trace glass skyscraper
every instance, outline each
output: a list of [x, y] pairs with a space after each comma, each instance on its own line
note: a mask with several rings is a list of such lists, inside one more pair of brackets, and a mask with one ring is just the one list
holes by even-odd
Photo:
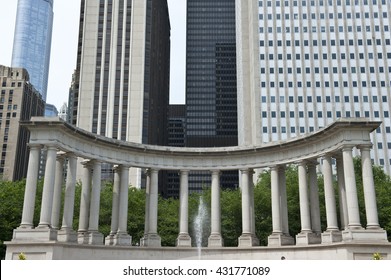
[[[390, 175], [391, 155], [391, 5], [388, 0], [334, 0], [302, 1], [254, 1], [236, 3], [240, 13], [238, 45], [241, 64], [240, 69], [240, 115], [242, 119], [240, 123], [240, 144], [257, 144], [288, 139], [316, 131], [330, 124], [340, 118], [358, 118], [362, 117], [382, 121], [381, 127], [372, 134], [373, 149], [372, 156], [375, 164], [383, 166], [385, 171]], [[249, 111], [246, 106], [250, 102], [255, 105], [255, 110]]]
[[53, 0], [18, 0], [17, 13], [14, 38], [11, 67], [20, 67], [25, 68], [28, 72], [30, 77], [30, 81], [41, 94], [43, 98], [46, 102], [49, 68], [52, 32], [53, 18]]
[[[186, 77], [186, 147], [209, 147], [236, 146], [238, 142], [237, 137], [236, 54], [235, 2], [236, 0], [187, 0]], [[210, 184], [210, 174], [191, 175], [189, 180], [190, 190], [194, 191]], [[233, 187], [238, 185], [238, 172], [226, 172], [222, 174], [221, 183], [223, 187]]]

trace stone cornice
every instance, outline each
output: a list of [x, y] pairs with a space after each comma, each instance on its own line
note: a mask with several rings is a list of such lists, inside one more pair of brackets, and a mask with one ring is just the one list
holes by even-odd
[[364, 119], [340, 119], [329, 126], [313, 133], [283, 141], [269, 143], [257, 146], [244, 146], [209, 148], [183, 148], [148, 145], [122, 141], [108, 138], [91, 133], [70, 125], [57, 118], [34, 117], [30, 121], [21, 123], [31, 131], [30, 145], [36, 144], [45, 145], [54, 145], [61, 151], [73, 153], [81, 158], [92, 159], [114, 164], [120, 164], [135, 167], [174, 170], [186, 169], [191, 170], [208, 170], [217, 169], [221, 170], [268, 167], [274, 165], [286, 164], [319, 157], [328, 153], [334, 153], [346, 145], [358, 146], [371, 144], [370, 133], [380, 126], [381, 122]]

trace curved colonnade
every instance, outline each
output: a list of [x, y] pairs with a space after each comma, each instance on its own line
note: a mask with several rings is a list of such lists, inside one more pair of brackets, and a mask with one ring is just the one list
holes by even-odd
[[[211, 234], [208, 241], [208, 247], [224, 247], [221, 232], [220, 193], [220, 172], [224, 170], [240, 170], [242, 198], [242, 234], [239, 238], [239, 247], [251, 247], [260, 245], [255, 233], [255, 221], [253, 187], [253, 169], [269, 168], [271, 173], [272, 230], [268, 240], [268, 246], [323, 244], [343, 242], [387, 242], [387, 234], [379, 225], [370, 153], [371, 147], [370, 135], [381, 123], [364, 119], [342, 119], [315, 133], [290, 140], [249, 147], [199, 148], [186, 148], [164, 147], [130, 143], [98, 136], [69, 125], [58, 119], [37, 117], [23, 124], [30, 130], [30, 154], [22, 219], [20, 226], [14, 230], [13, 240], [9, 243], [54, 241], [67, 243], [116, 246], [130, 246], [133, 240], [127, 231], [129, 168], [142, 168], [147, 170], [145, 222], [145, 234], [141, 241], [141, 247], [161, 247], [161, 241], [157, 229], [158, 187], [158, 174], [160, 170], [178, 170], [180, 177], [180, 198], [179, 229], [176, 247], [191, 247], [191, 238], [188, 231], [188, 174], [194, 170], [209, 170], [212, 176]], [[98, 231], [101, 181], [101, 163], [109, 163], [115, 165], [111, 233], [106, 238]], [[285, 168], [286, 164], [297, 164], [299, 175], [299, 195], [301, 231], [295, 238], [289, 235], [289, 226], [286, 193]], [[363, 226], [360, 221], [357, 192], [353, 162], [353, 148], [357, 148], [361, 155], [367, 226]], [[42, 201], [39, 224], [34, 227], [33, 222], [40, 152], [43, 148], [47, 151]], [[322, 158], [322, 171], [324, 180], [327, 229], [321, 233], [316, 164]], [[78, 231], [72, 229], [75, 197], [76, 174], [78, 159], [83, 166], [82, 190]], [[335, 159], [338, 184], [338, 194], [340, 209], [337, 210], [333, 185], [333, 158]], [[63, 211], [61, 211], [61, 191], [63, 179], [63, 167], [66, 158], [68, 162]]]

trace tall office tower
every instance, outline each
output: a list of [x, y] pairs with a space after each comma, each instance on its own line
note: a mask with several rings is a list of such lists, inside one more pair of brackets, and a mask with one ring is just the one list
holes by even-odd
[[[191, 147], [205, 147], [234, 146], [238, 144], [237, 135], [236, 58], [235, 0], [187, 0], [187, 27], [186, 70], [186, 146]], [[210, 174], [196, 174], [192, 173], [189, 179], [190, 191], [196, 191], [210, 184]], [[238, 171], [226, 172], [222, 175], [221, 181], [222, 187], [235, 187], [238, 183]]]
[[[72, 113], [72, 123], [81, 128], [99, 135], [139, 143], [162, 145], [167, 145], [167, 116], [169, 97], [170, 28], [167, 1], [163, 0], [158, 1], [146, 0], [135, 1], [125, 0], [82, 0], [81, 7], [78, 54], [76, 74], [73, 92], [73, 104], [70, 104]], [[140, 186], [139, 175], [132, 175], [132, 186]]]
[[48, 80], [51, 45], [53, 18], [53, 0], [18, 0], [16, 23], [15, 27], [13, 49], [11, 66], [26, 68], [30, 76], [30, 81], [41, 94], [45, 102], [46, 101]]
[[391, 104], [391, 5], [389, 0], [372, 0], [266, 1], [251, 0], [253, 1], [237, 1], [238, 41], [238, 69], [239, 127], [240, 143], [246, 145], [282, 140], [319, 130], [340, 118], [364, 117], [382, 121], [381, 127], [372, 134], [373, 150], [372, 155], [375, 164], [382, 165], [387, 173], [391, 175], [391, 120], [390, 116]]
[[[169, 105], [168, 118], [168, 146], [177, 147], [186, 147], [186, 105]], [[172, 170], [164, 173], [166, 177], [164, 178], [166, 182], [163, 187], [159, 192], [163, 197], [179, 197], [180, 184], [180, 180], [178, 171], [172, 171]]]
[[0, 144], [2, 151], [0, 162], [0, 178], [6, 180], [20, 180], [27, 176], [28, 159], [29, 155], [27, 142], [28, 143], [30, 134], [28, 129], [20, 126], [20, 121], [28, 121], [33, 116], [43, 116], [44, 112], [45, 104], [40, 93], [34, 87], [29, 81], [29, 74], [24, 68], [13, 68], [0, 65], [0, 89], [1, 93], [0, 100]]

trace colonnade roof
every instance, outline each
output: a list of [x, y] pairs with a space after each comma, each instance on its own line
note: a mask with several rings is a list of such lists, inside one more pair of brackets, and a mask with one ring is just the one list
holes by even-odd
[[60, 151], [71, 153], [82, 158], [114, 164], [125, 165], [131, 167], [150, 168], [172, 170], [233, 170], [238, 169], [261, 168], [319, 158], [327, 154], [337, 155], [344, 146], [352, 146], [371, 145], [370, 133], [379, 127], [382, 122], [359, 118], [339, 119], [330, 125], [318, 131], [284, 141], [273, 142], [250, 146], [219, 147], [211, 148], [190, 148], [158, 146], [134, 143], [113, 139], [91, 133], [71, 125], [58, 118], [34, 117], [30, 120], [21, 124], [30, 130], [30, 145], [55, 146]]

